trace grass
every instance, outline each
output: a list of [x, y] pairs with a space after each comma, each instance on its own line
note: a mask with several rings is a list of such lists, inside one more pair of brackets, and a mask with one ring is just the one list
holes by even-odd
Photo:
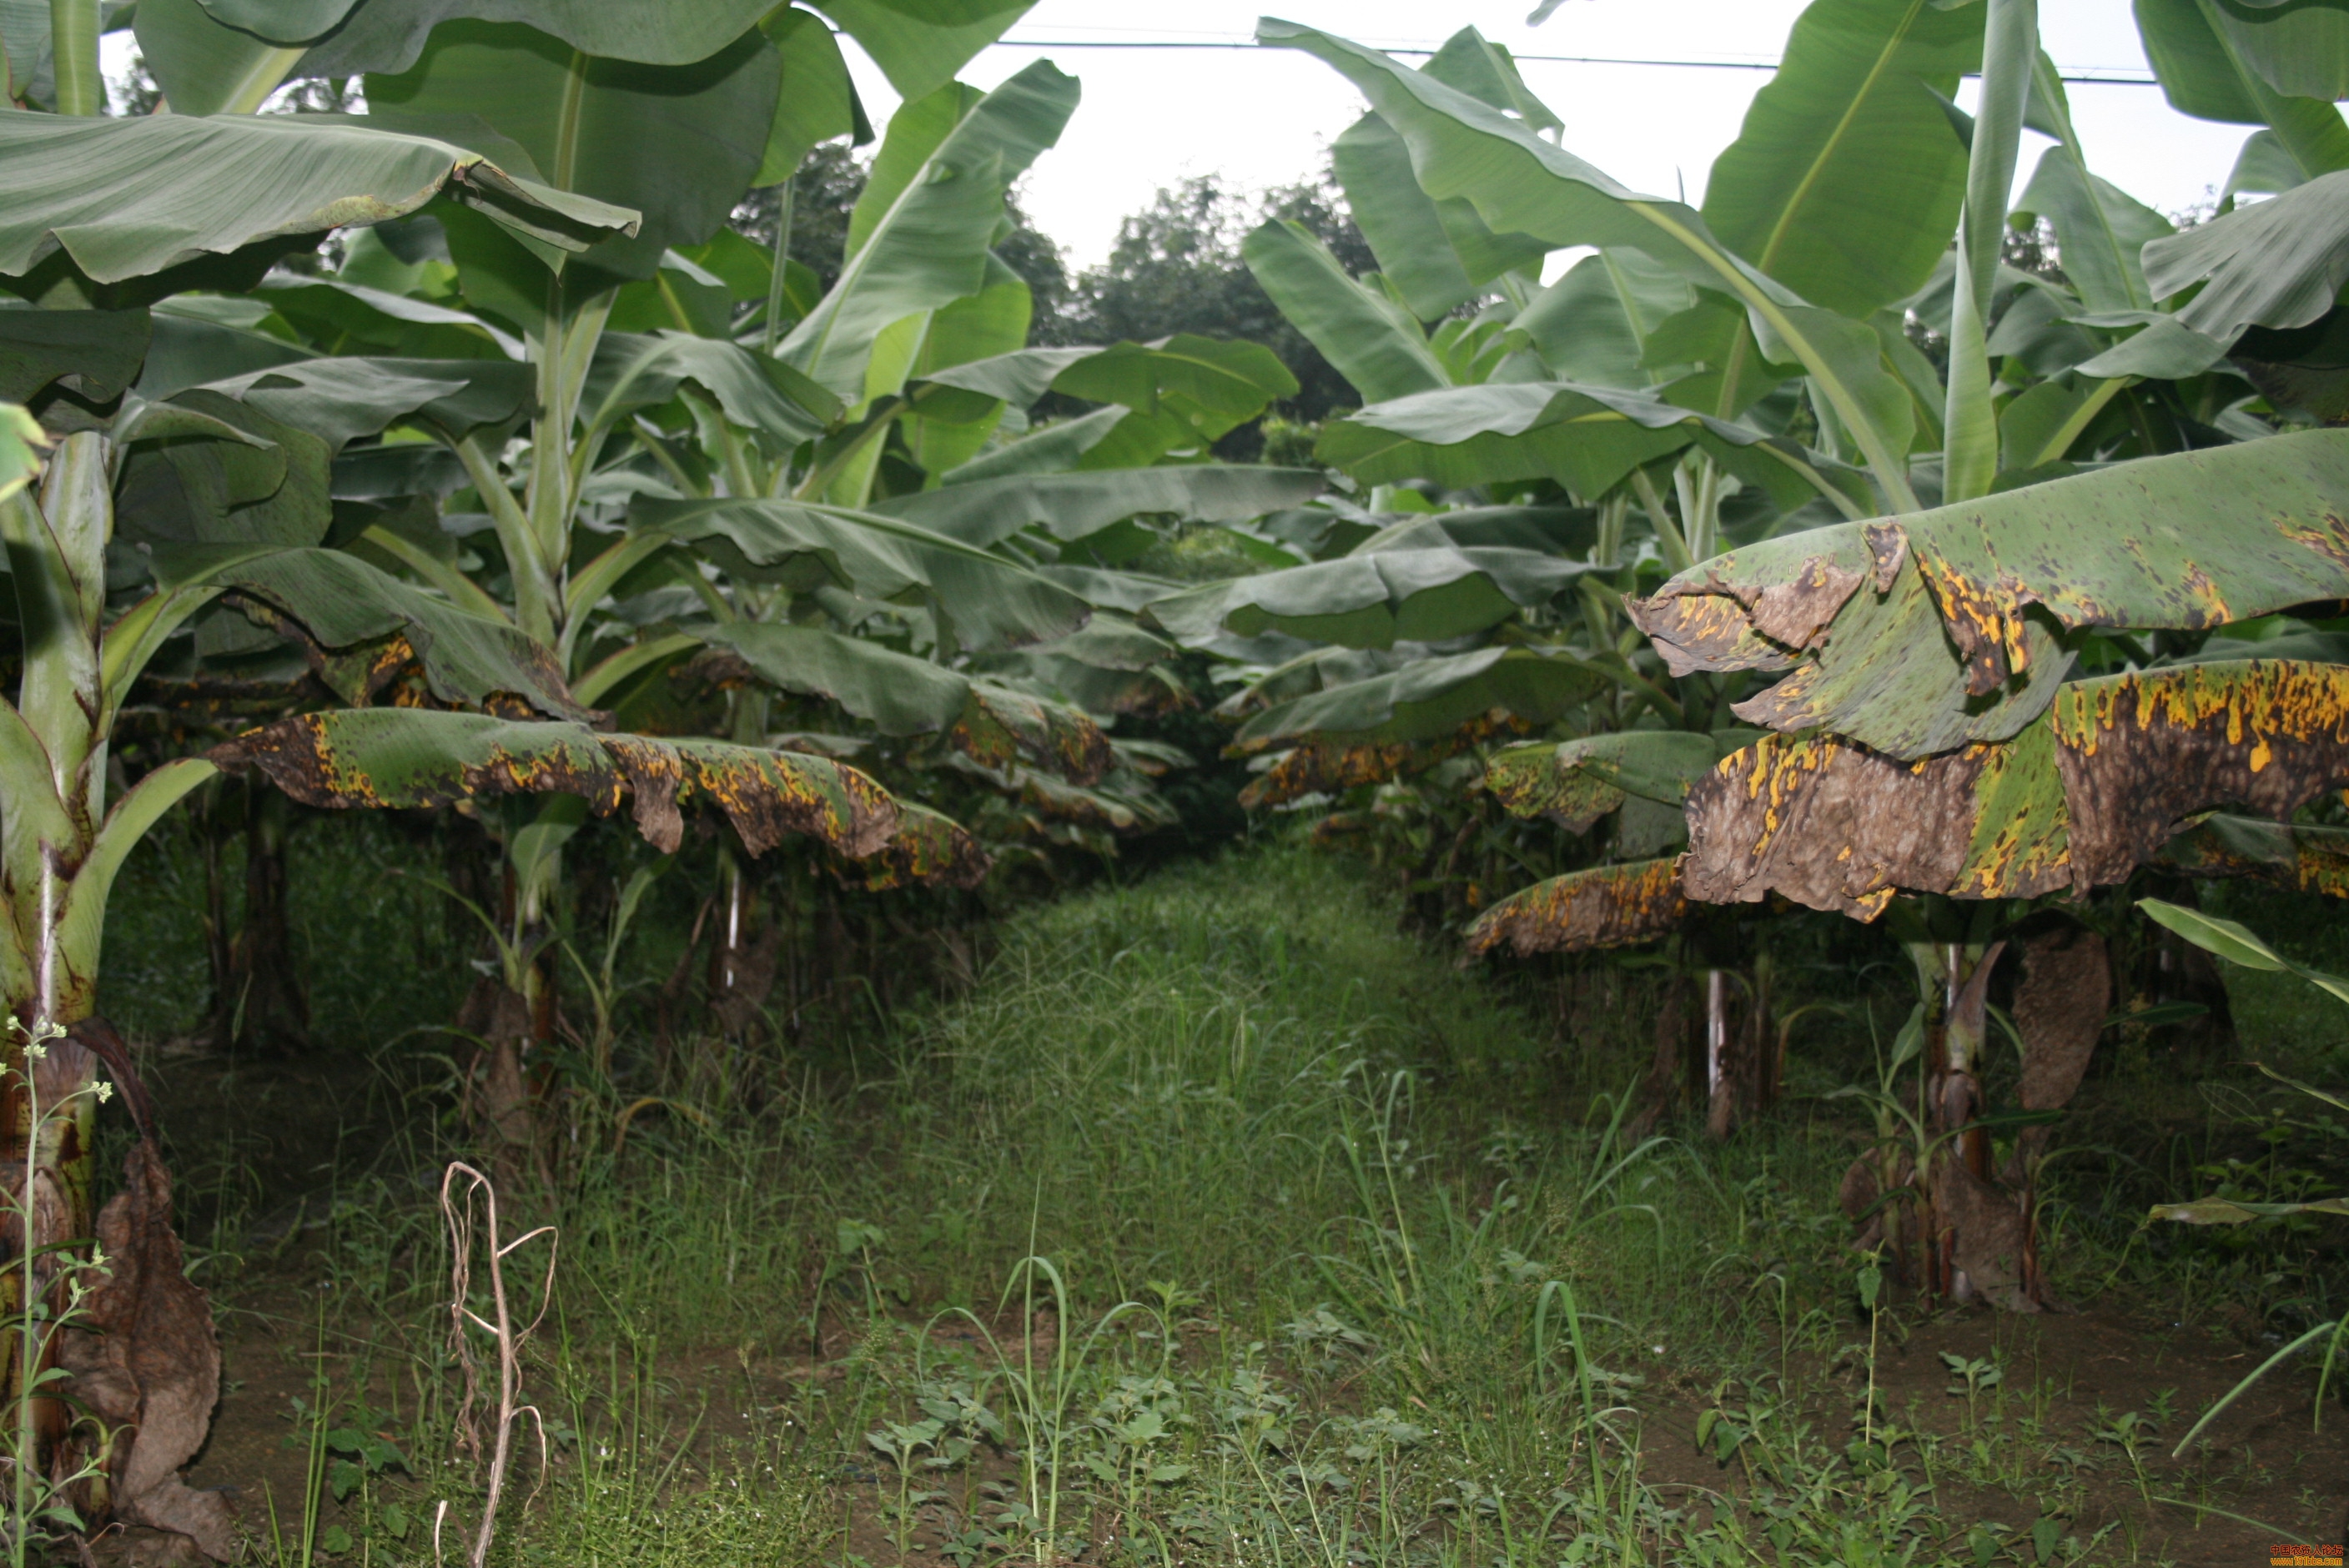
[[[1123, 1564], [1951, 1563], [2198, 1561], [2189, 1545], [2322, 1480], [2329, 1448], [2218, 1450], [2173, 1465], [2158, 1435], [2190, 1422], [2209, 1315], [2223, 1303], [2274, 1307], [2274, 1253], [2200, 1237], [2135, 1237], [2143, 1200], [2123, 1161], [2082, 1161], [2054, 1202], [2056, 1277], [2109, 1288], [2156, 1328], [2177, 1296], [2180, 1329], [2131, 1346], [2150, 1374], [2086, 1389], [2064, 1326], [1868, 1305], [1834, 1192], [1855, 1144], [1839, 1109], [1810, 1101], [1716, 1147], [1695, 1133], [1628, 1137], [1616, 1095], [1647, 1066], [1647, 993], [1640, 971], [1611, 969], [1565, 1042], [1487, 980], [1395, 934], [1392, 910], [1344, 863], [1276, 849], [1098, 890], [1016, 917], [971, 993], [916, 1012], [835, 1067], [797, 1063], [764, 1105], [639, 1115], [616, 1150], [602, 1133], [578, 1143], [552, 1214], [563, 1230], [555, 1298], [528, 1374], [550, 1455], [542, 1472], [532, 1432], [494, 1561], [518, 1563]], [[423, 1563], [437, 1503], [468, 1519], [474, 1470], [457, 1452], [444, 1245], [429, 1196], [442, 1155], [415, 1117], [390, 1117], [398, 1137], [347, 1140], [319, 1219], [264, 1247], [221, 1225], [233, 1393], [205, 1478], [267, 1468], [290, 1561]], [[411, 1048], [378, 1052], [381, 1088], [419, 1083]], [[2275, 1526], [2322, 1529], [2323, 1491]]]

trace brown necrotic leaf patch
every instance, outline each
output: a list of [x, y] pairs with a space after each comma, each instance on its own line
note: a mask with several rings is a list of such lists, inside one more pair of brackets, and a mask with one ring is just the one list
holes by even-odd
[[482, 715], [367, 709], [298, 716], [254, 729], [207, 754], [216, 765], [232, 770], [257, 769], [297, 801], [327, 809], [433, 808], [466, 799], [517, 793], [567, 793], [583, 797], [598, 816], [616, 811], [625, 793], [633, 799], [635, 825], [655, 847], [672, 851], [682, 838], [682, 807], [704, 799], [723, 812], [750, 854], [761, 854], [792, 835], [811, 836], [851, 859], [871, 855], [889, 842], [899, 823], [899, 804], [871, 777], [833, 758], [707, 741], [600, 735], [574, 723], [513, 723]]
[[685, 782], [685, 762], [673, 747], [651, 738], [631, 735], [598, 737], [601, 746], [619, 769], [630, 794], [633, 820], [642, 838], [664, 853], [674, 853], [682, 841], [683, 820], [678, 799]]
[[1282, 754], [1273, 766], [1244, 788], [1238, 799], [1246, 810], [1262, 810], [1289, 802], [1311, 793], [1338, 793], [1362, 785], [1381, 783], [1433, 763], [1442, 754], [1423, 755], [1435, 748], [1404, 743], [1381, 746], [1330, 747], [1305, 746]]
[[1521, 732], [1528, 727], [1512, 715], [1487, 715], [1468, 722], [1452, 735], [1427, 741], [1380, 745], [1332, 746], [1306, 745], [1287, 752], [1241, 791], [1240, 803], [1247, 810], [1269, 809], [1316, 792], [1333, 794], [1363, 785], [1381, 783], [1428, 769], [1500, 733]]
[[2104, 940], [2091, 930], [2069, 923], [2027, 937], [2022, 944], [2022, 972], [2012, 1012], [2023, 1046], [2020, 1100], [2026, 1109], [2054, 1109], [2069, 1103], [2083, 1079], [2111, 1003], [2110, 965]]
[[[2201, 858], [2204, 874], [2226, 874], [2243, 850], [2177, 848], [2172, 839], [2206, 811], [2242, 805], [2277, 820], [2349, 778], [2349, 667], [2271, 660], [2182, 666], [2064, 685], [2049, 714], [2008, 742], [1967, 747], [1904, 763], [1835, 736], [1773, 737], [1728, 758], [1692, 791], [1687, 809], [1692, 840], [1683, 878], [1691, 898], [1710, 903], [1752, 902], [1774, 892], [1807, 905], [1871, 919], [1897, 889], [1979, 899], [2035, 896], [2067, 886], [2079, 892], [2120, 881], [2158, 854]], [[2349, 880], [2293, 845], [2260, 856], [2317, 886]]]
[[300, 715], [262, 727], [212, 748], [208, 757], [218, 766], [235, 772], [256, 768], [276, 787], [303, 804], [324, 809], [439, 808], [464, 799], [515, 793], [564, 792], [582, 796], [600, 816], [617, 808], [624, 780], [591, 730], [567, 724], [514, 725], [474, 715], [432, 714], [428, 719], [448, 721], [420, 734], [425, 714], [378, 709]]
[[[1686, 807], [1691, 845], [1683, 865], [1683, 886], [1692, 901], [1720, 903], [1757, 902], [1773, 892], [1808, 906], [1872, 921], [1898, 889], [1995, 896], [2029, 896], [2064, 886], [2060, 799], [2051, 798], [2052, 770], [2004, 747], [1974, 746], [1913, 763], [1900, 762], [1835, 737], [1771, 737], [1728, 758], [1692, 788]], [[2013, 801], [2013, 811], [1987, 815], [1984, 801]]]
[[898, 828], [898, 803], [875, 781], [857, 769], [827, 758], [705, 741], [667, 742], [682, 758], [686, 781], [679, 799], [707, 798], [722, 810], [750, 854], [759, 856], [794, 834], [814, 837], [848, 858], [860, 859], [883, 848]]
[[1519, 954], [1580, 951], [1625, 945], [1670, 934], [1689, 913], [1689, 902], [1682, 892], [1676, 861], [1666, 858], [1572, 872], [1540, 882], [1495, 904], [1470, 927], [1465, 936], [1469, 953], [1481, 954], [1506, 942]]
[[973, 682], [963, 714], [947, 734], [947, 742], [976, 761], [1001, 770], [1021, 761], [1048, 769], [1082, 787], [1097, 783], [1113, 767], [1115, 758], [1106, 734], [1082, 710], [995, 684]]
[[898, 830], [882, 849], [854, 864], [867, 891], [884, 891], [916, 883], [939, 883], [963, 889], [976, 888], [990, 870], [990, 860], [973, 835], [954, 820], [928, 808], [910, 803], [900, 803]]
[[1753, 599], [1749, 613], [1754, 629], [1772, 641], [1794, 651], [1817, 646], [1829, 624], [1863, 580], [1862, 573], [1837, 565], [1822, 555], [1806, 560], [1790, 581], [1769, 585]]
[[2273, 660], [2181, 666], [2070, 685], [2061, 690], [2050, 717], [2069, 815], [2074, 883], [2082, 890], [2123, 879], [2135, 866], [2153, 858], [2199, 812], [2236, 805], [2273, 820], [2287, 820], [2299, 806], [2349, 780], [2349, 667]]
[[1797, 655], [1763, 634], [1754, 624], [1750, 608], [1761, 592], [1757, 588], [1728, 583], [1711, 573], [1687, 583], [1675, 579], [1649, 599], [1627, 599], [1623, 603], [1630, 619], [1652, 642], [1675, 678], [1699, 671], [1784, 670], [1794, 665]]

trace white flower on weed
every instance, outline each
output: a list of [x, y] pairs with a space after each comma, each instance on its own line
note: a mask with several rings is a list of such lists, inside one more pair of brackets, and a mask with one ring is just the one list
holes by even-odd
[[100, 1104], [109, 1102], [114, 1091], [114, 1087], [110, 1081], [102, 1079], [97, 1081], [94, 1087], [96, 1098]]

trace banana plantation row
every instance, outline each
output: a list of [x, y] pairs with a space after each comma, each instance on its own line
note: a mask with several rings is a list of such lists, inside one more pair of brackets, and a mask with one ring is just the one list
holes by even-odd
[[[1331, 164], [1377, 271], [1355, 276], [1305, 227], [1268, 221], [1243, 248], [1265, 294], [1359, 394], [1298, 469], [1219, 462], [1214, 446], [1298, 390], [1268, 349], [1210, 337], [1030, 348], [1030, 289], [999, 255], [1010, 189], [1080, 112], [1078, 81], [1041, 62], [982, 92], [956, 79], [1026, 0], [606, 0], [59, 1], [4, 13], [10, 107], [0, 109], [0, 529], [7, 542], [0, 738], [0, 986], [14, 1019], [10, 1312], [64, 1298], [87, 1237], [139, 1259], [147, 1284], [102, 1296], [94, 1334], [19, 1346], [11, 1387], [72, 1372], [85, 1412], [140, 1435], [92, 1452], [94, 1424], [38, 1400], [41, 1464], [91, 1507], [224, 1542], [219, 1503], [177, 1482], [216, 1373], [201, 1350], [140, 1360], [128, 1327], [201, 1344], [151, 1142], [132, 1156], [137, 1217], [90, 1212], [93, 1085], [137, 1078], [95, 1006], [109, 887], [143, 833], [223, 774], [318, 808], [453, 810], [493, 845], [496, 974], [469, 1006], [475, 1114], [509, 1171], [529, 1171], [583, 825], [622, 816], [650, 848], [614, 899], [613, 939], [688, 830], [716, 831], [721, 963], [770, 851], [857, 899], [918, 882], [976, 887], [991, 865], [1167, 820], [1155, 780], [1198, 759], [1132, 733], [1148, 717], [1205, 703], [1256, 772], [1248, 809], [1321, 808], [1317, 833], [1404, 854], [1476, 953], [1664, 944], [1704, 987], [1707, 1107], [1718, 1132], [1768, 1101], [1777, 1069], [1761, 1030], [1731, 1024], [1764, 920], [1788, 902], [1884, 924], [1914, 962], [1920, 1000], [1894, 1057], [1917, 1087], [1885, 1102], [1914, 1135], [1856, 1166], [1846, 1193], [1919, 1288], [2040, 1305], [2033, 1171], [2112, 1006], [2105, 946], [2144, 867], [2349, 892], [2349, 315], [2334, 309], [2349, 221], [2349, 18], [2326, 6], [2138, 0], [2139, 28], [2172, 107], [2250, 129], [2215, 217], [2183, 231], [2090, 170], [2029, 0], [1816, 0], [1694, 207], [1629, 191], [1571, 150], [1504, 51], [1464, 31], [1422, 67], [1272, 18], [1258, 42], [1319, 58], [1368, 100]], [[904, 99], [878, 139], [832, 286], [788, 256], [792, 175], [820, 143], [874, 139], [842, 51], [862, 50]], [[1987, 983], [2012, 947], [2022, 1105], [1982, 1103]], [[100, 24], [129, 26], [163, 99], [152, 115], [109, 117], [96, 63]], [[1210, 529], [1260, 570], [1193, 584], [1137, 569], [1155, 544]], [[292, 82], [358, 78], [365, 114], [261, 112]], [[771, 249], [725, 226], [764, 187], [781, 187]], [[577, 966], [608, 1071], [610, 967]], [[2011, 264], [2016, 232], [2049, 234], [2061, 266]]]

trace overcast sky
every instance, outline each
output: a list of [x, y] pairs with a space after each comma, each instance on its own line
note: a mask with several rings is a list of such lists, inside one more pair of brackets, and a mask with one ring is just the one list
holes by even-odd
[[[1186, 0], [1181, 5], [1120, 0], [1041, 0], [1008, 36], [965, 69], [965, 80], [991, 87], [1040, 57], [1081, 77], [1084, 99], [1057, 148], [1044, 154], [1028, 178], [1023, 201], [1032, 219], [1080, 267], [1103, 259], [1123, 216], [1146, 204], [1156, 189], [1193, 174], [1216, 173], [1248, 190], [1287, 183], [1317, 170], [1326, 145], [1366, 107], [1351, 87], [1323, 63], [1293, 50], [1138, 50], [1019, 46], [1019, 41], [1247, 40], [1262, 2]], [[1277, 15], [1381, 47], [1431, 46], [1469, 24], [1516, 53], [1715, 60], [1774, 60], [1802, 6], [1800, 0], [1566, 0], [1540, 28], [1525, 26], [1531, 0], [1288, 0]], [[1634, 189], [1700, 201], [1711, 160], [1732, 140], [1766, 71], [1524, 62], [1526, 79], [1565, 122], [1565, 146]], [[2177, 211], [2223, 182], [2249, 128], [2209, 124], [2177, 115], [2154, 87], [2075, 84], [2067, 90], [2093, 170], [2154, 207]], [[2060, 67], [2142, 73], [2146, 66], [2126, 0], [2053, 0], [2040, 9], [2046, 49]], [[852, 47], [861, 91], [877, 124], [895, 105], [895, 95]], [[2018, 191], [2045, 141], [2027, 135]]]

